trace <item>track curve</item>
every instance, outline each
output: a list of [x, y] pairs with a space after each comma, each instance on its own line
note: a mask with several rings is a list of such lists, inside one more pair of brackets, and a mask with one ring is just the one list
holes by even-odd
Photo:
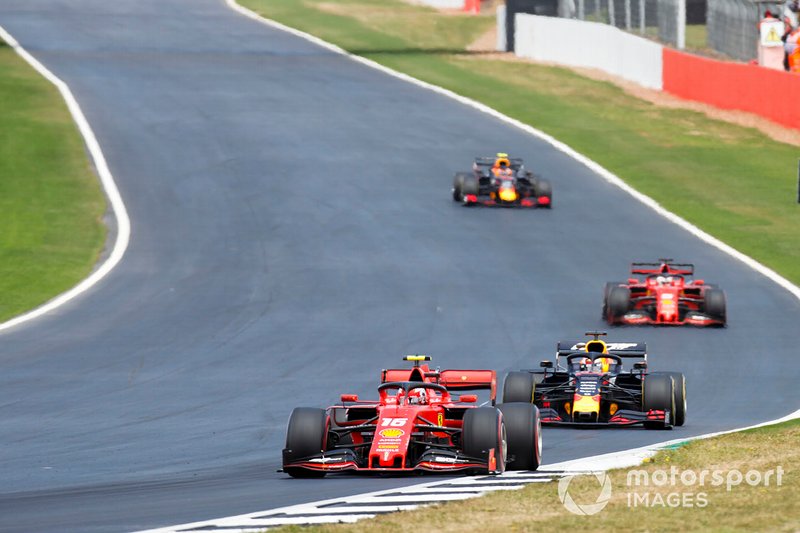
[[[546, 463], [769, 420], [796, 410], [800, 397], [789, 369], [795, 354], [773, 348], [794, 346], [800, 303], [775, 284], [661, 218], [549, 145], [497, 120], [231, 12], [219, 0], [69, 0], [7, 0], [0, 5], [0, 24], [72, 89], [99, 139], [131, 215], [132, 233], [126, 258], [102, 283], [51, 315], [4, 333], [0, 347], [0, 473], [0, 528], [4, 531], [123, 531], [204, 519], [417, 482], [403, 478], [330, 477], [321, 482], [292, 480], [277, 472], [287, 416], [294, 405], [324, 406], [343, 391], [369, 395], [381, 367], [396, 365], [402, 353], [425, 351], [445, 367], [493, 367], [500, 372], [530, 366], [556, 342], [598, 327], [601, 285], [625, 274], [629, 261], [669, 256], [697, 263], [699, 274], [727, 289], [730, 327], [724, 330], [662, 329], [613, 329], [613, 339], [648, 341], [654, 370], [680, 369], [687, 374], [690, 408], [686, 426], [671, 432], [545, 430]], [[450, 176], [475, 155], [501, 150], [524, 157], [555, 184], [553, 211], [466, 210], [449, 201]]]

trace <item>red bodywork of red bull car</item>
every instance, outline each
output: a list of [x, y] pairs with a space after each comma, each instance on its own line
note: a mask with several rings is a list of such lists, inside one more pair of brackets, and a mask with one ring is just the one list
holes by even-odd
[[693, 264], [674, 263], [669, 259], [662, 259], [657, 263], [633, 263], [631, 269], [632, 275], [643, 275], [643, 278], [631, 277], [625, 282], [610, 282], [605, 285], [602, 316], [610, 324], [625, 324], [632, 325], [645, 324], [711, 326], [724, 327], [726, 323], [726, 297], [724, 291], [699, 279], [690, 279], [694, 273]]
[[[356, 395], [342, 394], [341, 403], [324, 409], [298, 408], [293, 411], [288, 424], [286, 447], [283, 451], [283, 470], [293, 477], [321, 477], [331, 472], [360, 471], [397, 473], [420, 471], [436, 472], [501, 473], [507, 469], [537, 469], [541, 455], [541, 429], [536, 408], [530, 409], [525, 405], [495, 406], [496, 374], [491, 370], [432, 370], [418, 359], [406, 359], [416, 361], [414, 368], [382, 370], [377, 400], [360, 400]], [[489, 390], [488, 406], [477, 406], [477, 394], [454, 394], [465, 390]]]

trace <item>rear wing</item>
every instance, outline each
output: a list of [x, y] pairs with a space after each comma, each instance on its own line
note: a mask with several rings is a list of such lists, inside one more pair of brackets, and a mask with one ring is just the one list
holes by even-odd
[[496, 400], [497, 383], [496, 372], [492, 370], [450, 370], [432, 371], [426, 368], [415, 367], [411, 369], [386, 369], [381, 372], [381, 383], [396, 381], [422, 381], [439, 384], [452, 391], [489, 390], [492, 403]]
[[494, 400], [496, 396], [497, 380], [495, 370], [442, 370], [439, 374], [439, 384], [443, 385], [449, 390], [457, 391], [468, 390], [490, 390], [491, 398]]
[[660, 262], [633, 262], [631, 265], [631, 274], [638, 274], [647, 275], [654, 274], [677, 275], [683, 275], [694, 276], [694, 265], [690, 263], [676, 263], [669, 259], [660, 259]]
[[[479, 157], [475, 159], [475, 165], [478, 167], [492, 167], [497, 159], [496, 157]], [[523, 166], [523, 159], [519, 158], [508, 158], [510, 165], [512, 169], [516, 170]]]
[[[647, 355], [647, 350], [646, 343], [624, 342], [608, 342], [606, 345], [608, 353], [624, 358], [633, 358], [637, 357], [646, 359]], [[583, 352], [587, 343], [586, 341], [570, 342], [561, 341], [557, 345], [557, 356], [564, 356], [579, 352]]]

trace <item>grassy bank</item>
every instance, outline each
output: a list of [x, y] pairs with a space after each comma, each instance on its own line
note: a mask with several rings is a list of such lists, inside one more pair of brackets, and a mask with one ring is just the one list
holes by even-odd
[[35, 307], [75, 285], [91, 271], [103, 246], [106, 232], [102, 219], [105, 208], [105, 200], [98, 181], [90, 167], [82, 140], [58, 91], [24, 62], [6, 44], [0, 46], [0, 296], [0, 321]]
[[[411, 523], [441, 533], [473, 531], [490, 532], [580, 531], [584, 532], [635, 531], [683, 532], [690, 531], [745, 532], [794, 532], [800, 530], [800, 509], [795, 500], [800, 487], [797, 465], [800, 460], [800, 420], [787, 423], [691, 443], [678, 449], [661, 452], [641, 467], [609, 471], [612, 493], [606, 508], [591, 516], [574, 515], [566, 510], [559, 499], [556, 483], [532, 484], [521, 490], [496, 492], [481, 498], [448, 503], [414, 511], [380, 516], [367, 522], [313, 527], [285, 527], [279, 532], [346, 533], [368, 530], [375, 533], [406, 531]], [[579, 505], [596, 503], [601, 486], [595, 477], [575, 477], [569, 485], [569, 493]], [[651, 482], [644, 486], [643, 472]], [[714, 477], [714, 470], [719, 472], [718, 485]], [[737, 484], [738, 473], [743, 475]]]
[[[464, 53], [465, 47], [495, 22], [492, 17], [440, 13], [431, 9], [390, 0], [240, 0], [243, 5], [290, 26], [315, 34], [352, 52], [485, 103], [506, 114], [541, 129], [605, 166], [642, 192], [703, 229], [776, 270], [793, 281], [800, 284], [800, 206], [796, 204], [797, 164], [800, 150], [776, 142], [753, 130], [718, 121], [692, 111], [661, 108], [641, 100], [634, 99], [612, 84], [586, 79], [566, 69], [500, 60], [484, 54]], [[495, 80], [500, 76], [504, 81], [501, 90]]]

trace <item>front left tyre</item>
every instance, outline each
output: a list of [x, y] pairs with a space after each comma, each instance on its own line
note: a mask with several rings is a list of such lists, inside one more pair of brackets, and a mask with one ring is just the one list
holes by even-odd
[[506, 470], [537, 470], [541, 463], [542, 448], [541, 425], [539, 410], [534, 404], [519, 402], [517, 403], [506, 403], [499, 405], [498, 409], [502, 412], [506, 429], [508, 462], [506, 466]]
[[532, 403], [534, 398], [535, 384], [533, 375], [528, 372], [509, 372], [504, 381], [502, 399], [503, 403], [513, 403], [517, 402]]

